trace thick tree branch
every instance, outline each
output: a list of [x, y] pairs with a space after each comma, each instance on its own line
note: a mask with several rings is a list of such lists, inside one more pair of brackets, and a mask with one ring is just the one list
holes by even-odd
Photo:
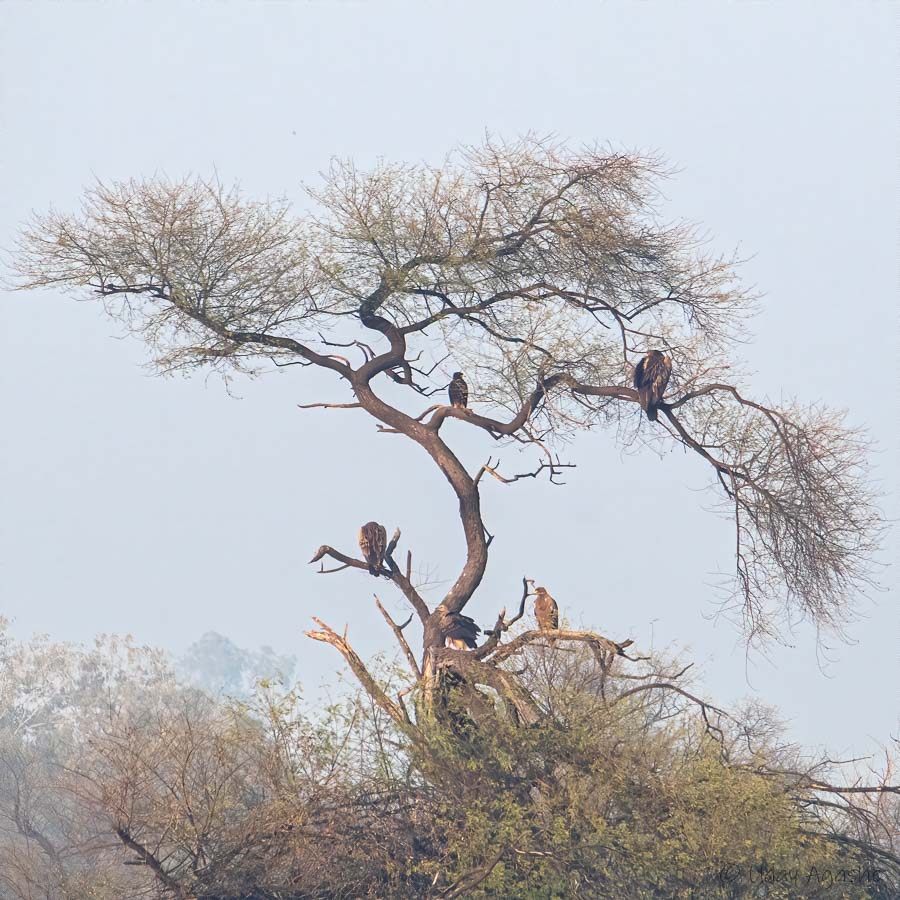
[[[430, 613], [425, 603], [412, 584], [407, 576], [402, 573], [393, 561], [392, 554], [393, 548], [389, 545], [386, 559], [390, 565], [388, 569], [382, 568], [379, 574], [388, 578], [398, 587], [412, 606], [423, 623], [428, 620]], [[330, 574], [341, 571], [347, 568], [354, 568], [364, 571], [368, 574], [368, 563], [349, 556], [327, 545], [321, 545], [308, 564], [318, 562], [328, 556], [341, 563], [340, 567], [328, 570], [321, 568], [319, 574]]]
[[500, 861], [507, 849], [502, 843], [493, 854], [480, 866], [467, 872], [448, 888], [438, 895], [443, 900], [449, 900], [467, 895], [480, 884], [489, 877]]
[[540, 641], [546, 641], [556, 645], [562, 642], [569, 641], [588, 644], [604, 653], [616, 655], [631, 659], [624, 651], [634, 643], [631, 639], [621, 642], [617, 642], [592, 632], [561, 629], [550, 631], [530, 630], [517, 635], [512, 641], [501, 646], [489, 656], [488, 660], [492, 665], [500, 662], [522, 651], [527, 645]]
[[555, 387], [562, 385], [568, 387], [573, 393], [588, 396], [596, 396], [638, 402], [638, 396], [635, 390], [621, 386], [597, 386], [580, 383], [570, 375], [563, 373], [558, 373], [541, 380], [513, 418], [506, 422], [480, 415], [467, 408], [441, 406], [436, 409], [427, 423], [430, 429], [437, 432], [447, 418], [456, 418], [483, 429], [494, 435], [510, 436], [517, 432], [526, 424], [541, 402]]
[[322, 629], [318, 631], [304, 631], [308, 638], [333, 645], [344, 657], [359, 682], [376, 704], [386, 712], [400, 726], [406, 728], [409, 720], [399, 705], [389, 698], [368, 671], [361, 659], [352, 648], [344, 636], [340, 635], [318, 618], [313, 617], [313, 621]]
[[533, 696], [521, 683], [514, 673], [508, 672], [494, 664], [492, 660], [481, 661], [473, 651], [445, 648], [432, 651], [436, 669], [449, 668], [459, 673], [469, 685], [482, 684], [494, 689], [499, 695], [514, 706], [520, 721], [527, 725], [533, 724], [540, 720], [543, 714]]
[[47, 857], [51, 864], [58, 868], [61, 861], [57, 850], [49, 839], [33, 825], [28, 816], [23, 812], [21, 804], [21, 789], [18, 777], [11, 771], [14, 782], [14, 791], [12, 799], [12, 818], [19, 833], [26, 838], [35, 841]]
[[115, 828], [115, 833], [124, 845], [135, 853], [147, 866], [154, 874], [161, 884], [179, 900], [192, 900], [191, 892], [168, 874], [155, 855], [139, 842], [133, 838], [128, 829], [120, 825]]
[[322, 545], [310, 560], [308, 564], [318, 562], [326, 555], [342, 563], [342, 568], [354, 567], [368, 572], [368, 563], [362, 560], [355, 559], [327, 545]]
[[[360, 403], [376, 418], [418, 443], [432, 458], [453, 488], [459, 503], [459, 515], [466, 541], [467, 555], [465, 566], [440, 604], [446, 612], [458, 612], [464, 607], [480, 583], [487, 564], [487, 541], [481, 514], [478, 487], [458, 458], [433, 430], [382, 401], [361, 376], [354, 379], [354, 387]], [[435, 629], [426, 627], [425, 646], [441, 646], [443, 641]]]

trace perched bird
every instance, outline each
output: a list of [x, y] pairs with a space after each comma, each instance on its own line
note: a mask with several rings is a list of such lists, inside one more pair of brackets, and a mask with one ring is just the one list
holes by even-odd
[[463, 372], [455, 372], [449, 386], [448, 391], [451, 406], [464, 408], [467, 407], [468, 397], [468, 386], [463, 377]]
[[535, 587], [536, 598], [534, 605], [534, 610], [538, 625], [541, 631], [550, 631], [557, 630], [559, 626], [559, 615], [558, 606], [555, 600], [547, 591], [545, 587]]
[[374, 576], [378, 576], [381, 572], [387, 540], [385, 527], [376, 522], [372, 521], [362, 526], [359, 531], [359, 544], [362, 554], [368, 565], [369, 573]]
[[441, 630], [447, 645], [461, 650], [474, 649], [477, 645], [478, 636], [481, 631], [480, 627], [469, 617], [461, 613], [446, 613], [443, 617], [441, 623]]
[[657, 421], [657, 408], [661, 402], [672, 371], [671, 359], [658, 350], [650, 350], [636, 367], [634, 374], [634, 386], [638, 392], [640, 404], [649, 421]]
[[448, 668], [442, 668], [438, 670], [436, 713], [439, 721], [448, 725], [457, 738], [470, 741], [477, 731], [476, 724], [469, 712], [468, 703], [476, 693], [471, 685], [460, 673]]

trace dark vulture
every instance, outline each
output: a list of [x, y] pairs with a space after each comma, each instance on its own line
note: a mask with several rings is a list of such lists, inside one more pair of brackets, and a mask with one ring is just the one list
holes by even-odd
[[362, 554], [368, 565], [369, 574], [377, 576], [381, 573], [387, 541], [385, 527], [376, 522], [372, 521], [362, 526], [359, 531], [359, 544]]
[[559, 615], [557, 603], [544, 587], [538, 587], [535, 589], [536, 597], [534, 607], [535, 616], [541, 631], [546, 631], [557, 630], [559, 626]]
[[445, 613], [442, 619], [441, 628], [446, 644], [457, 649], [474, 649], [477, 645], [478, 636], [481, 631], [480, 627], [469, 617], [461, 613]]
[[472, 700], [473, 688], [460, 673], [448, 668], [441, 668], [438, 672], [437, 695], [437, 712], [439, 721], [447, 723], [458, 739], [471, 740], [475, 735], [477, 730], [475, 722], [469, 713], [467, 701]]
[[449, 386], [448, 391], [451, 406], [464, 408], [467, 407], [468, 397], [468, 386], [463, 377], [463, 372], [455, 372]]
[[634, 386], [638, 392], [640, 404], [649, 421], [657, 421], [657, 408], [661, 402], [672, 371], [671, 359], [658, 350], [650, 350], [636, 367], [634, 374]]

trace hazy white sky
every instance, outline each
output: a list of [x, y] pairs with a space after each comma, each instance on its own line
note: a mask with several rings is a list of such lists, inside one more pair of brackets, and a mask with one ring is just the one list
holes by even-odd
[[[527, 130], [660, 152], [682, 171], [666, 186], [672, 214], [703, 222], [716, 249], [745, 253], [744, 276], [767, 296], [751, 343], [743, 349], [759, 397], [799, 397], [849, 409], [852, 423], [867, 426], [877, 446], [874, 462], [889, 516], [900, 514], [897, 354], [897, 161], [895, 7], [891, 2], [742, 3], [334, 3], [0, 3], [0, 246], [7, 247], [30, 210], [70, 209], [91, 179], [214, 171], [258, 197], [284, 194], [302, 203], [301, 181], [313, 184], [333, 155], [438, 162], [454, 144], [478, 141], [486, 130], [511, 138]], [[216, 381], [150, 378], [143, 346], [102, 316], [100, 307], [47, 293], [2, 295], [0, 609], [21, 636], [40, 630], [58, 638], [89, 639], [97, 632], [130, 632], [140, 640], [180, 650], [206, 630], [216, 629], [246, 647], [265, 643], [299, 656], [299, 677], [312, 685], [340, 666], [332, 649], [301, 636], [312, 614], [343, 627], [364, 656], [394, 647], [371, 600], [374, 582], [354, 573], [318, 578], [304, 563], [323, 541], [352, 551], [358, 524], [373, 518], [401, 527], [418, 560], [437, 580], [452, 578], [464, 552], [452, 494], [418, 449], [381, 434], [357, 413], [298, 411], [295, 403], [344, 395], [324, 377], [293, 369], [235, 384], [236, 400]], [[748, 694], [781, 707], [798, 739], [843, 753], [867, 750], [897, 730], [897, 573], [886, 569], [885, 587], [826, 665], [808, 631], [748, 666], [735, 629], [713, 620], [716, 574], [732, 568], [732, 527], [708, 511], [707, 470], [695, 457], [621, 456], [610, 434], [594, 433], [573, 444], [568, 456], [579, 463], [565, 486], [485, 484], [483, 502], [488, 527], [497, 534], [488, 578], [468, 611], [486, 623], [516, 598], [523, 573], [547, 584], [569, 617], [645, 647], [680, 647], [701, 666], [707, 695], [724, 704]], [[633, 549], [639, 519], [651, 512], [663, 531], [652, 559]], [[475, 465], [492, 452], [488, 436], [468, 437], [463, 456]], [[896, 531], [884, 549], [883, 562], [896, 561]], [[401, 604], [380, 584], [381, 597], [399, 612]]]

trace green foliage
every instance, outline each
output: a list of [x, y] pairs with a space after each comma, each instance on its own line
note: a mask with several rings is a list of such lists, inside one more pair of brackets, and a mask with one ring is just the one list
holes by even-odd
[[[90, 651], [44, 642], [22, 645], [2, 643], [4, 666], [0, 682], [8, 706], [0, 736], [0, 897], [56, 900], [202, 897], [211, 900], [342, 898], [722, 898], [884, 898], [896, 896], [898, 871], [870, 843], [847, 843], [857, 835], [847, 817], [827, 829], [808, 812], [814, 791], [775, 769], [781, 758], [762, 721], [754, 724], [755, 753], [740, 754], [728, 733], [711, 733], [693, 707], [665, 707], [651, 691], [621, 697], [594, 689], [584, 656], [536, 651], [526, 658], [524, 680], [547, 715], [534, 727], [517, 726], [498, 699], [455, 679], [416, 728], [400, 728], [366, 693], [347, 693], [333, 703], [311, 709], [299, 690], [263, 681], [249, 699], [225, 701], [181, 685], [153, 652], [109, 641]], [[383, 666], [382, 685], [393, 696], [400, 687], [399, 673]], [[882, 824], [888, 829], [890, 806], [882, 805]]]
[[[777, 780], [723, 761], [721, 746], [700, 728], [681, 721], [642, 732], [610, 717], [602, 725], [595, 717], [567, 727], [516, 728], [499, 716], [466, 741], [437, 726], [414, 763], [437, 796], [432, 814], [431, 857], [417, 861], [416, 870], [450, 885], [493, 860], [502, 849], [502, 856], [482, 883], [465, 893], [468, 897], [588, 898], [597, 897], [657, 898], [804, 897], [878, 897], [867, 885], [825, 885], [842, 870], [867, 869], [862, 855], [845, 852], [823, 838], [807, 835], [796, 803]], [[759, 894], [760, 885], [778, 878], [786, 884], [766, 884], [767, 894]]]

